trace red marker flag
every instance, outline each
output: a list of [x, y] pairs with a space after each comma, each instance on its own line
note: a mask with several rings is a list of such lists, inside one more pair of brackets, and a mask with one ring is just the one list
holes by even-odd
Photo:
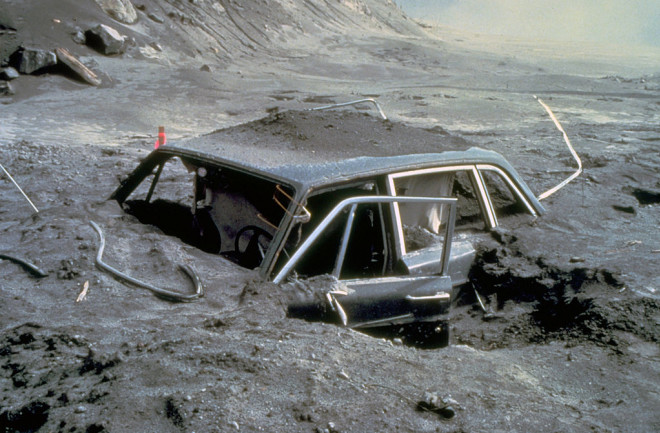
[[164, 128], [164, 126], [159, 126], [158, 129], [158, 139], [155, 143], [154, 145], [154, 149], [158, 149], [161, 145], [165, 145], [166, 143], [166, 136]]

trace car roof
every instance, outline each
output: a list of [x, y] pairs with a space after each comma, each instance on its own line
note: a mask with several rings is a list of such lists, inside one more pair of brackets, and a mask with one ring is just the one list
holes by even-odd
[[[235, 166], [283, 177], [293, 182], [318, 184], [333, 180], [337, 174], [354, 175], [377, 165], [383, 168], [405, 168], [429, 157], [422, 154], [437, 154], [449, 150], [465, 150], [471, 146], [463, 138], [452, 136], [440, 128], [430, 130], [409, 126], [399, 122], [384, 121], [364, 113], [353, 111], [308, 111], [279, 112], [254, 121], [222, 129], [200, 136], [168, 144], [163, 149], [202, 156], [206, 159], [220, 163], [229, 162]], [[381, 157], [398, 157], [384, 160], [377, 162]]]
[[193, 157], [261, 175], [292, 186], [301, 193], [342, 182], [376, 175], [437, 166], [484, 163], [498, 166], [508, 173], [530, 199], [536, 201], [533, 194], [511, 165], [499, 153], [474, 147], [464, 139], [450, 134], [441, 128], [424, 129], [374, 117], [365, 113], [354, 111], [308, 111], [279, 112], [254, 121], [222, 129], [200, 136], [168, 144], [155, 151]]

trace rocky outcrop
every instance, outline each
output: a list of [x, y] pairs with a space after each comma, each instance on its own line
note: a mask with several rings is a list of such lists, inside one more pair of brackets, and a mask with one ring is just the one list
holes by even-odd
[[130, 0], [95, 0], [98, 5], [109, 15], [116, 20], [125, 24], [132, 24], [136, 22], [138, 18], [137, 12]]

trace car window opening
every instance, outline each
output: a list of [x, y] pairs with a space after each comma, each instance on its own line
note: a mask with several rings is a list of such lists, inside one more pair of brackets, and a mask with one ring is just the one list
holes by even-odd
[[[462, 168], [457, 170], [423, 171], [419, 174], [413, 173], [396, 176], [393, 180], [394, 189], [398, 196], [456, 197], [458, 200], [455, 230], [458, 235], [466, 235], [482, 233], [491, 228], [489, 213], [501, 218], [526, 213], [527, 208], [513, 189], [510, 183], [503, 179], [502, 174], [496, 170], [484, 169], [477, 171], [471, 168]], [[407, 204], [398, 204], [403, 232], [402, 234], [406, 253], [430, 247], [442, 242], [441, 234], [446, 220], [446, 212], [443, 216], [441, 204]], [[479, 190], [479, 181], [483, 182], [483, 197]], [[497, 225], [497, 218], [492, 221]]]
[[502, 177], [499, 173], [491, 170], [481, 170], [481, 174], [489, 194], [494, 209], [499, 219], [519, 214], [527, 213], [527, 208], [517, 195], [515, 194], [511, 187]]
[[261, 263], [282, 219], [289, 211], [286, 207], [292, 194], [290, 189], [271, 181], [230, 169], [207, 166], [198, 162], [172, 158], [161, 164], [148, 176], [123, 205], [126, 211], [136, 217], [143, 223], [156, 226], [169, 235], [178, 237], [186, 243], [213, 254], [220, 254], [246, 268], [255, 268]]
[[[347, 245], [340, 272], [339, 278], [349, 278], [381, 276], [386, 273], [388, 259], [382, 206], [374, 203], [356, 205]], [[349, 218], [348, 208], [332, 222], [296, 266], [295, 271], [299, 276], [310, 277], [335, 272], [341, 244]], [[291, 250], [301, 244], [314, 230], [334, 207], [346, 198], [377, 194], [377, 188], [374, 182], [362, 182], [315, 194], [307, 199], [306, 208], [311, 216], [308, 224], [300, 224], [289, 236], [288, 245]], [[289, 258], [281, 255], [275, 268], [280, 269]]]
[[[445, 170], [398, 176], [392, 179], [392, 184], [397, 196], [444, 197], [454, 197], [458, 199], [456, 226], [456, 231], [483, 231], [487, 224], [482, 211], [483, 206], [475, 193], [474, 183], [471, 176], [472, 170], [457, 169], [455, 170]], [[402, 231], [400, 235], [403, 241], [402, 254], [406, 254], [441, 244], [445, 238], [441, 237], [444, 232], [448, 214], [448, 207], [438, 203], [429, 204], [425, 203], [402, 203], [392, 207], [396, 216], [397, 210], [401, 223]]]

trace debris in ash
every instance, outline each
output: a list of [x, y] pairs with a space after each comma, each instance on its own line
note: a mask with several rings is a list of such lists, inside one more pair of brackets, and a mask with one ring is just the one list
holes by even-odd
[[90, 348], [88, 354], [85, 358], [82, 366], [80, 367], [79, 372], [82, 375], [89, 372], [99, 375], [105, 370], [115, 366], [122, 362], [123, 360], [122, 356], [118, 353], [111, 354], [100, 354]]
[[45, 72], [58, 73], [72, 78], [81, 80], [91, 85], [96, 86], [101, 85], [101, 80], [97, 75], [66, 49], [62, 48], [57, 48], [53, 51], [49, 50], [28, 48], [20, 48], [10, 56], [10, 63], [14, 66], [8, 66], [0, 69], [0, 82], [0, 95], [8, 96], [14, 94], [14, 90], [8, 81], [18, 78], [22, 74], [37, 74]]
[[450, 419], [454, 417], [457, 409], [461, 408], [457, 402], [449, 396], [443, 398], [434, 392], [425, 392], [422, 400], [417, 403], [416, 410], [423, 412], [429, 412], [434, 413], [446, 419]]
[[76, 264], [74, 264], [73, 260], [68, 259], [66, 260], [62, 260], [60, 269], [57, 272], [57, 278], [65, 280], [71, 280], [75, 278], [80, 274], [80, 270]]

